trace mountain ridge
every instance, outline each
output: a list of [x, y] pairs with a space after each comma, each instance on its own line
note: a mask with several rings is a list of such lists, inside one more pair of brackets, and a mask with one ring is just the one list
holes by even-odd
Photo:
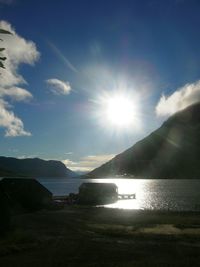
[[100, 178], [121, 175], [126, 177], [130, 175], [136, 178], [156, 178], [160, 179], [187, 178], [200, 178], [200, 142], [199, 138], [200, 134], [200, 103], [196, 103], [183, 110], [176, 113], [167, 119], [161, 126], [146, 137], [135, 144], [106, 163], [89, 173], [86, 177], [93, 178]]
[[8, 157], [0, 156], [0, 176], [5, 177], [25, 177], [29, 178], [50, 177], [64, 177], [69, 178], [77, 176], [77, 174], [66, 167], [62, 162], [55, 160], [45, 160], [38, 158], [33, 158], [19, 159], [12, 157]]

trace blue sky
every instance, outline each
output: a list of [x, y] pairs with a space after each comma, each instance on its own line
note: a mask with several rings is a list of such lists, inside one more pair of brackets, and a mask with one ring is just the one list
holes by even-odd
[[[200, 17], [200, 2], [192, 0], [162, 0], [86, 1], [74, 1], [0, 0], [0, 26], [13, 32], [13, 36], [5, 36], [2, 44], [7, 48], [5, 52], [8, 59], [6, 63], [6, 70], [1, 70], [0, 85], [0, 149], [1, 155], [19, 157], [36, 157], [62, 160], [66, 165], [74, 170], [90, 170], [131, 146], [137, 141], [158, 127], [167, 117], [193, 103], [200, 100], [200, 37], [199, 33]], [[105, 95], [111, 97], [122, 91], [125, 96], [137, 106], [137, 122], [133, 121], [129, 127], [117, 129], [106, 117], [105, 110], [102, 100]]]

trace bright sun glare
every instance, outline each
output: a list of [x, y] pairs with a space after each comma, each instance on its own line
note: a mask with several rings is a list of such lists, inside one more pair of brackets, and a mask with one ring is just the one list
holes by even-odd
[[136, 131], [141, 130], [142, 126], [142, 123], [140, 115], [140, 99], [138, 93], [124, 88], [125, 89], [119, 89], [108, 91], [102, 91], [100, 95], [94, 100], [95, 106], [95, 115], [98, 121], [101, 126], [109, 131], [113, 132]]
[[133, 122], [136, 115], [136, 109], [135, 109], [133, 101], [132, 101], [127, 97], [123, 95], [117, 95], [106, 99], [105, 104], [105, 114], [108, 120], [111, 124], [120, 128], [126, 127], [130, 126]]

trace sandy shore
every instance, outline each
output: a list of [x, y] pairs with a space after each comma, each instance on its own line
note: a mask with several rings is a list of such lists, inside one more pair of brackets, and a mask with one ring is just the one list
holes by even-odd
[[180, 212], [133, 211], [127, 210], [119, 210], [99, 208], [69, 206], [64, 209], [57, 211], [42, 211], [32, 214], [17, 215], [13, 219], [13, 230], [5, 238], [0, 240], [0, 266], [5, 267], [17, 266], [22, 267], [39, 267], [94, 266], [115, 266], [119, 267], [140, 266], [151, 267], [162, 266], [200, 266], [200, 213]]

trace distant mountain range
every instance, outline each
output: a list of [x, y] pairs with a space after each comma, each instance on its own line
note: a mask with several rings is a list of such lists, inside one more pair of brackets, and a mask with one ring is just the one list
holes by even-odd
[[0, 177], [29, 177], [33, 178], [44, 177], [67, 177], [69, 178], [77, 176], [77, 174], [66, 167], [62, 162], [53, 160], [48, 160], [48, 161], [37, 158], [17, 159], [18, 158], [6, 157], [0, 157]]
[[182, 179], [186, 178], [187, 179], [200, 178], [200, 103], [197, 103], [173, 115], [158, 129], [142, 140], [138, 142], [130, 148], [118, 155], [108, 162], [88, 174], [87, 177], [92, 178], [97, 178], [110, 177], [118, 175], [124, 175], [124, 177], [133, 176], [136, 178], [145, 178]]

